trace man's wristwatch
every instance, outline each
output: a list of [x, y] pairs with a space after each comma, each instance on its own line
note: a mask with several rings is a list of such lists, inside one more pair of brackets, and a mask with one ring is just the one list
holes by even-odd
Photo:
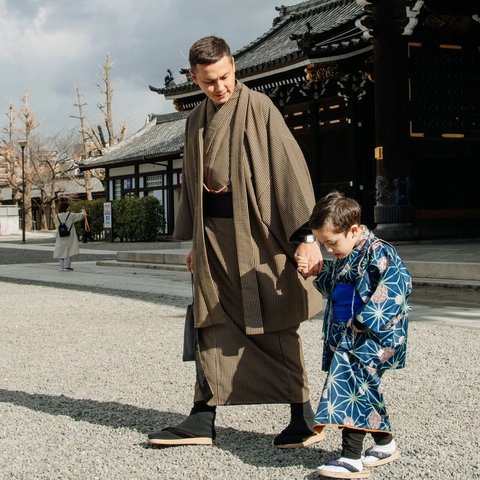
[[309, 234], [302, 237], [301, 238], [301, 242], [303, 243], [310, 244], [315, 243], [315, 237], [313, 234]]

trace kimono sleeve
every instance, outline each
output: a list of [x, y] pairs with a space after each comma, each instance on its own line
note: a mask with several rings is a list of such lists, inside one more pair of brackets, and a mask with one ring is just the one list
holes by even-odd
[[330, 297], [333, 281], [332, 277], [333, 261], [331, 260], [324, 260], [322, 269], [315, 279], [314, 281], [314, 285], [319, 292], [325, 297]]
[[[188, 161], [192, 161], [186, 153], [183, 160], [182, 175], [182, 181], [181, 190], [177, 213], [175, 221], [173, 236], [175, 239], [187, 241], [193, 239], [193, 218], [192, 205], [189, 190], [189, 182], [192, 181], [188, 166]], [[189, 141], [188, 129], [189, 123], [189, 119], [187, 119], [185, 138], [185, 143]], [[189, 150], [186, 147], [185, 150]]]
[[176, 218], [173, 236], [175, 239], [182, 240], [191, 240], [193, 236], [193, 219], [191, 210], [187, 185], [184, 180], [182, 184], [180, 198]]
[[382, 334], [398, 323], [403, 323], [410, 308], [408, 304], [408, 297], [411, 292], [411, 278], [408, 271], [393, 249], [378, 244], [372, 249], [366, 270], [357, 284], [357, 289], [366, 303], [355, 318], [358, 323], [378, 334]]
[[308, 222], [315, 203], [314, 194], [309, 171], [300, 147], [285, 123], [284, 119], [276, 107], [272, 103], [269, 110], [269, 119], [267, 127], [269, 138], [274, 189], [276, 201], [278, 205], [282, 223], [287, 239], [291, 242], [298, 241], [299, 232], [310, 233]]

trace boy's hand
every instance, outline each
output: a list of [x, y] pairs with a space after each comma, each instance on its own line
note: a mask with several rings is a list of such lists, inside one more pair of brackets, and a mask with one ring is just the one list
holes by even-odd
[[297, 262], [298, 267], [297, 270], [304, 278], [308, 278], [309, 276], [316, 275], [320, 272], [323, 266], [323, 258], [321, 253], [319, 244], [317, 242], [309, 244], [300, 243], [297, 248], [294, 257]]

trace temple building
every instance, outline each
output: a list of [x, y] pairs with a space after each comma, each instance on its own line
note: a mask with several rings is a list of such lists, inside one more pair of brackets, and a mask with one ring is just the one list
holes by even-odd
[[[311, 0], [288, 7], [277, 7], [278, 15], [269, 31], [234, 53], [238, 78], [248, 86], [269, 96], [281, 112], [302, 149], [308, 164], [317, 198], [336, 188], [361, 201], [364, 212], [364, 221], [386, 239], [411, 239], [480, 236], [480, 197], [476, 192], [477, 177], [475, 162], [480, 160], [480, 40], [480, 2], [471, 0]], [[187, 113], [205, 97], [189, 79], [185, 69], [186, 81], [176, 84], [170, 71], [163, 87], [149, 87], [173, 102], [178, 113], [172, 115], [172, 122], [181, 127]], [[172, 191], [179, 192], [182, 145], [175, 151], [161, 157], [167, 173], [177, 172], [177, 184], [167, 175], [162, 181], [169, 181], [171, 219], [166, 234], [172, 231], [176, 198]], [[109, 162], [115, 162], [115, 168], [110, 169], [110, 198], [115, 198], [117, 185], [127, 165], [110, 153]], [[146, 180], [141, 163], [130, 167], [132, 178], [138, 178], [133, 193], [145, 192]], [[108, 168], [109, 163], [100, 157], [96, 165]], [[136, 162], [145, 162], [146, 157], [137, 156]], [[120, 195], [129, 191], [119, 188]]]

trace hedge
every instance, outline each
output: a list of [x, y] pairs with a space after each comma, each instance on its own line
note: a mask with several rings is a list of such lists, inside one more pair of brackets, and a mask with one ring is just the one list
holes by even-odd
[[[165, 226], [164, 210], [157, 198], [151, 196], [141, 198], [131, 197], [112, 201], [112, 216], [113, 238], [122, 241], [156, 241], [158, 234]], [[94, 239], [98, 239], [103, 237], [103, 200], [93, 200], [91, 201], [80, 201], [72, 203], [70, 209], [79, 213], [83, 207], [87, 211], [90, 227]], [[75, 226], [80, 237], [83, 232], [81, 222]]]

